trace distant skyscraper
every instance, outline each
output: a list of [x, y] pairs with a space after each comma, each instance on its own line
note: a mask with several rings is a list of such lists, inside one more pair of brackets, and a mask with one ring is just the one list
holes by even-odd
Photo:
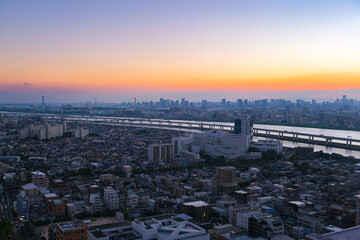
[[237, 105], [236, 103], [237, 107], [241, 107], [243, 104], [243, 100], [241, 99], [237, 99]]
[[185, 98], [182, 98], [181, 101], [180, 106], [183, 107], [185, 106]]
[[222, 107], [226, 107], [226, 99], [222, 99], [221, 101], [221, 105]]
[[205, 108], [207, 107], [207, 100], [202, 100], [202, 107]]
[[45, 112], [45, 107], [44, 96], [42, 96], [42, 112]]
[[347, 95], [343, 95], [342, 101], [344, 102], [342, 103], [346, 103], [347, 101]]
[[242, 118], [244, 119], [237, 119], [235, 120], [234, 129], [234, 133], [237, 134], [250, 135], [251, 129], [251, 127], [250, 120], [246, 118]]

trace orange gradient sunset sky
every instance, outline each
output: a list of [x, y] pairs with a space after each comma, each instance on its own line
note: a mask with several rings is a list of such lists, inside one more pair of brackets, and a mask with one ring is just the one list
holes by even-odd
[[132, 95], [141, 94], [140, 98], [154, 93], [185, 92], [269, 91], [337, 90], [360, 88], [360, 1], [339, 1], [301, 0], [287, 1], [271, 0], [237, 1], [185, 0], [163, 1], [113, 0], [101, 1], [85, 0], [63, 1], [20, 1], [0, 1], [0, 101], [6, 101], [8, 95], [17, 95], [24, 101], [30, 101], [34, 97], [25, 98], [23, 92], [52, 92], [60, 97], [64, 92], [75, 91], [87, 92], [92, 95], [118, 92]]

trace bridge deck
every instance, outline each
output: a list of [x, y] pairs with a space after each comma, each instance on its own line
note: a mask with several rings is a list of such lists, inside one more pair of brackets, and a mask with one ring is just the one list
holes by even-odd
[[271, 135], [271, 133], [277, 133], [293, 135], [310, 137], [326, 139], [337, 140], [343, 141], [360, 142], [360, 139], [345, 138], [333, 136], [329, 136], [312, 134], [296, 132], [286, 131], [276, 130], [272, 130], [261, 128], [254, 128], [253, 131], [260, 131], [269, 132], [268, 136], [269, 135]]
[[[94, 116], [78, 115], [45, 114], [41, 113], [0, 112], [3, 113], [24, 116], [35, 115], [43, 117], [49, 120], [53, 120], [76, 121], [97, 124], [137, 126], [158, 128], [175, 129], [182, 131], [191, 131], [198, 130], [196, 131], [213, 130], [232, 131], [234, 127], [233, 123], [225, 122], [218, 122], [194, 121], [178, 120], [153, 119], [122, 117]], [[341, 141], [345, 143], [333, 143], [347, 146], [353, 143], [360, 143], [360, 139], [356, 139], [340, 137], [312, 134], [306, 133], [285, 131], [261, 128], [253, 128], [253, 135], [276, 139], [281, 139], [296, 142], [302, 142], [306, 141], [307, 143], [318, 144], [322, 143], [327, 144], [333, 140], [336, 141]], [[271, 133], [278, 133], [276, 135]]]

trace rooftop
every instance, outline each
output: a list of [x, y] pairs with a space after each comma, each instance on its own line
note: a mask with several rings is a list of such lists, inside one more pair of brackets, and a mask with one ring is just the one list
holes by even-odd
[[48, 198], [52, 198], [57, 197], [57, 194], [55, 193], [48, 193], [43, 195], [45, 196], [43, 197]]
[[82, 221], [68, 221], [70, 222], [66, 222], [58, 223], [57, 225], [62, 231], [66, 231], [78, 229], [83, 228], [85, 225], [86, 224]]
[[89, 231], [96, 230], [102, 230], [114, 228], [126, 226], [130, 226], [131, 224], [130, 222], [126, 221], [122, 221], [120, 222], [116, 222], [107, 224], [97, 225], [92, 226], [88, 228]]
[[305, 203], [301, 201], [291, 201], [288, 203], [296, 205], [299, 207], [303, 207], [306, 206], [306, 203]]
[[33, 175], [40, 176], [46, 176], [46, 174], [37, 170], [38, 171], [32, 172]]
[[60, 199], [53, 199], [52, 202], [53, 200], [54, 204], [63, 204], [64, 202]]
[[22, 188], [27, 190], [39, 188], [34, 184], [33, 183], [29, 183], [24, 185], [23, 184]]
[[159, 235], [164, 238], [178, 239], [181, 235], [182, 237], [183, 238], [190, 237], [195, 237], [195, 236], [200, 238], [202, 236], [207, 235], [206, 231], [198, 226], [194, 224], [189, 222], [184, 222], [186, 223], [181, 223], [172, 225], [168, 225], [160, 228], [158, 230], [158, 235]]
[[210, 205], [203, 201], [192, 201], [194, 202], [189, 202], [183, 203], [183, 205], [190, 206], [199, 207], [203, 207], [208, 206]]
[[353, 240], [358, 239], [358, 236], [360, 236], [360, 226], [357, 226], [350, 228], [335, 232], [323, 234], [311, 234], [306, 237], [312, 240], [342, 240], [346, 239]]

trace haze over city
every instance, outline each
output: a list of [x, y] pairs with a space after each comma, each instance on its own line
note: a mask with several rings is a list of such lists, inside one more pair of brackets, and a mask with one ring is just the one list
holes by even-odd
[[[240, 94], [249, 95], [255, 99], [263, 96], [295, 98], [302, 94], [293, 91], [333, 91], [360, 88], [360, 50], [359, 46], [360, 32], [360, 5], [359, 1], [208, 1], [83, 1], [41, 1], [1, 1], [0, 6], [0, 50], [0, 101], [29, 102], [39, 101], [41, 95], [46, 95], [49, 101], [77, 102], [97, 96], [108, 102], [115, 102], [132, 99], [136, 96], [145, 100], [153, 100], [160, 95], [191, 96], [193, 100], [214, 99], [214, 95]], [[316, 93], [308, 98], [318, 97]]]

